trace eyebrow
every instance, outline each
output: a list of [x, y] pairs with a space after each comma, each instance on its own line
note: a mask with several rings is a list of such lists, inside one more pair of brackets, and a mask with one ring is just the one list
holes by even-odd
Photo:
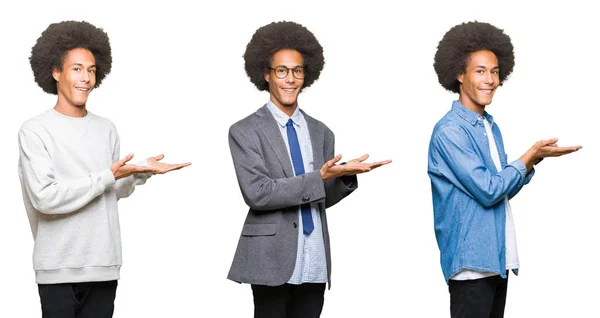
[[[483, 65], [477, 65], [479, 66], [475, 66], [475, 68], [480, 68], [487, 69], [487, 67]], [[498, 66], [494, 66], [489, 69], [496, 69], [500, 67]]]
[[[286, 67], [287, 69], [287, 66], [285, 65], [279, 65], [275, 66], [272, 68], [282, 67]], [[293, 69], [294, 68], [301, 67], [305, 67], [302, 65], [297, 65], [293, 67], [289, 67]]]
[[[70, 65], [73, 66], [83, 66], [81, 67], [85, 66], [81, 63], [74, 63]], [[87, 67], [89, 68], [94, 68], [98, 67], [94, 64], [93, 64], [89, 66]]]

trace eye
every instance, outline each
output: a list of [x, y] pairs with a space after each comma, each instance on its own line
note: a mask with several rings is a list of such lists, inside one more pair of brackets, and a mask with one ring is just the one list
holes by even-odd
[[288, 71], [287, 68], [281, 67], [279, 67], [275, 69], [275, 72], [279, 75], [286, 75]]
[[78, 71], [82, 70], [81, 69], [80, 67], [74, 67], [73, 70]]
[[293, 69], [294, 74], [300, 75], [304, 73], [304, 69], [302, 67], [298, 67]]
[[499, 70], [495, 70], [491, 72], [492, 74], [497, 75], [499, 74]]
[[480, 69], [475, 71], [477, 72], [475, 73], [482, 74], [484, 73], [484, 71]]
[[90, 70], [87, 71], [90, 73], [95, 74], [96, 72], [96, 70], [94, 69]]

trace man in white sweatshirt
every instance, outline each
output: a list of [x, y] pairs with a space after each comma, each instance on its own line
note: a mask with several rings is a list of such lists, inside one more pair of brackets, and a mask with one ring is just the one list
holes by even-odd
[[112, 122], [89, 112], [86, 108], [86, 102], [91, 91], [98, 86], [110, 71], [112, 60], [109, 39], [104, 31], [86, 22], [66, 21], [49, 25], [32, 49], [30, 60], [36, 82], [45, 92], [57, 95], [57, 103], [53, 108], [25, 122], [19, 132], [19, 171], [24, 203], [34, 239], [33, 261], [44, 318], [112, 317], [120, 267], [122, 262], [117, 200], [129, 196], [137, 185], [143, 184], [152, 174], [160, 174], [185, 167], [191, 163], [169, 164], [160, 162], [164, 155], [149, 158], [136, 165], [127, 163], [133, 156], [132, 153], [119, 160], [120, 143], [116, 128]]

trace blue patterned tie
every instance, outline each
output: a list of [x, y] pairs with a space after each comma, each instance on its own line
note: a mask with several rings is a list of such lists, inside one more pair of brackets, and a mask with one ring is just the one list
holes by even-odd
[[[286, 125], [287, 134], [289, 146], [293, 164], [294, 169], [296, 176], [301, 175], [305, 173], [303, 161], [299, 143], [295, 128], [294, 128], [292, 119], [289, 119]], [[310, 204], [301, 204], [301, 211], [303, 226], [303, 231], [305, 234], [309, 234], [313, 231], [314, 227], [311, 211]]]

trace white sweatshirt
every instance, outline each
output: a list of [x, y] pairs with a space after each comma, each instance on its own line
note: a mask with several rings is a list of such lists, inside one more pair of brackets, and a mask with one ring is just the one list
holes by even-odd
[[37, 283], [44, 284], [75, 282], [104, 281], [119, 279], [119, 271], [122, 263], [120, 230], [118, 216], [117, 199], [130, 196], [136, 185], [143, 184], [152, 174], [140, 174], [121, 179], [116, 182], [110, 168], [111, 164], [119, 159], [120, 142], [115, 126], [111, 121], [88, 112], [84, 118], [67, 117], [52, 109], [25, 122], [19, 132], [19, 171], [24, 203], [34, 239], [33, 262]]

